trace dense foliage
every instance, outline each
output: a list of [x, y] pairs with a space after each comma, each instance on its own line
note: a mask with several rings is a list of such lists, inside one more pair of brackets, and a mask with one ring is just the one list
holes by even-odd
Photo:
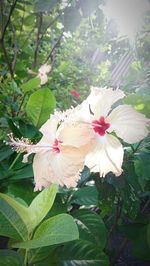
[[[123, 144], [125, 152], [122, 176], [116, 177], [110, 173], [104, 178], [100, 178], [98, 174], [91, 174], [86, 166], [82, 173], [81, 178], [76, 189], [58, 188], [54, 185], [39, 193], [34, 191], [34, 182], [32, 166], [32, 155], [28, 163], [22, 163], [23, 154], [17, 153], [3, 142], [8, 140], [8, 135], [12, 132], [15, 138], [29, 138], [34, 144], [40, 140], [41, 136], [39, 129], [55, 109], [62, 110], [78, 104], [88, 95], [91, 86], [103, 87], [112, 85], [116, 88], [112, 75], [113, 71], [123, 56], [127, 53], [132, 53], [132, 58], [126, 76], [120, 77], [120, 86], [127, 96], [123, 102], [134, 106], [136, 110], [140, 111], [150, 118], [149, 63], [150, 30], [147, 25], [150, 20], [150, 13], [145, 14], [145, 23], [140, 34], [136, 38], [133, 46], [126, 36], [119, 36], [115, 24], [111, 21], [107, 21], [103, 11], [104, 0], [99, 0], [34, 0], [30, 1], [24, 0], [1, 0], [0, 5], [0, 63], [0, 147], [0, 233], [2, 240], [0, 255], [0, 265], [12, 266], [31, 265], [43, 266], [58, 265], [68, 266], [79, 265], [101, 266], [112, 265], [126, 265], [120, 262], [132, 265], [132, 260], [140, 264], [142, 260], [150, 261], [150, 137], [134, 145]], [[52, 65], [48, 75], [48, 82], [42, 86], [38, 74], [39, 68], [44, 64]]]

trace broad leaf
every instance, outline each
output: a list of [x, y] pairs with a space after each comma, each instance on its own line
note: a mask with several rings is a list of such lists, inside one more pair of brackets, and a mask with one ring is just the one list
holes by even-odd
[[90, 187], [86, 187], [78, 189], [73, 195], [72, 200], [71, 198], [71, 203], [76, 203], [76, 204], [88, 206], [93, 205], [97, 205], [98, 199], [98, 193], [95, 186], [88, 186]]
[[23, 240], [27, 239], [28, 233], [26, 226], [21, 218], [13, 207], [6, 201], [1, 197], [2, 193], [0, 196], [0, 235], [7, 236], [14, 239], [18, 240], [23, 239]]
[[28, 209], [29, 212], [32, 220], [32, 227], [35, 228], [43, 219], [47, 214], [48, 212], [51, 208], [54, 202], [57, 191], [58, 190], [58, 186], [54, 184], [49, 187], [51, 188], [45, 189], [35, 197]]
[[78, 260], [67, 260], [63, 261], [58, 265], [61, 266], [109, 266], [109, 262], [107, 256], [106, 256], [103, 258], [98, 260], [97, 258], [97, 260], [93, 259], [87, 259], [89, 260], [84, 259]]
[[40, 84], [40, 78], [36, 77], [31, 79], [25, 83], [21, 85], [22, 90], [25, 92], [31, 91], [32, 90], [36, 88], [38, 88], [38, 87]]
[[140, 153], [142, 154], [138, 154], [137, 158], [135, 158], [134, 167], [135, 165], [135, 171], [138, 176], [139, 183], [141, 186], [144, 191], [144, 189], [146, 184], [149, 179], [150, 181], [150, 163], [149, 165], [150, 159], [150, 155], [147, 153]]
[[107, 231], [104, 223], [100, 216], [100, 215], [88, 210], [78, 210], [73, 213], [74, 218], [76, 218], [79, 222], [80, 220], [79, 224], [80, 238], [94, 243], [102, 249], [105, 247], [107, 235]]
[[78, 232], [77, 226], [71, 216], [67, 214], [61, 214], [56, 216], [55, 216], [44, 221], [38, 228], [35, 232], [33, 239], [34, 240], [19, 243], [13, 244], [13, 247], [20, 248], [35, 248], [47, 246], [52, 245], [59, 244], [77, 239], [79, 237]]
[[42, 88], [32, 94], [29, 99], [27, 103], [26, 110], [28, 117], [32, 120], [33, 124], [39, 128], [49, 117], [50, 115], [53, 111], [55, 107], [56, 103], [56, 101], [54, 96], [51, 91], [47, 88]]
[[23, 262], [22, 259], [18, 253], [12, 250], [0, 250], [0, 265], [3, 266], [23, 266]]
[[30, 206], [28, 207], [26, 207], [11, 197], [5, 194], [0, 193], [0, 197], [6, 201], [18, 214], [22, 219], [26, 225], [28, 229], [29, 232], [32, 232], [34, 229], [42, 220], [46, 215], [52, 206], [57, 192], [57, 186], [55, 185], [53, 185], [39, 193], [36, 198], [34, 198]]
[[148, 117], [150, 117], [150, 98], [148, 95], [147, 97], [145, 96], [135, 94], [131, 94], [123, 100], [124, 102], [124, 103], [134, 106], [134, 108], [138, 111], [142, 112], [144, 114]]
[[[63, 262], [59, 265], [70, 265], [69, 262], [74, 261], [74, 262], [78, 261], [78, 264], [73, 264], [75, 265], [93, 265], [94, 261], [95, 262], [97, 263], [93, 266], [98, 265], [97, 262], [99, 262], [99, 265], [106, 266], [110, 265], [109, 264], [108, 258], [104, 252], [100, 249], [99, 250], [98, 246], [88, 241], [84, 240], [82, 240], [72, 241], [71, 245], [67, 244], [66, 243], [62, 251], [62, 254], [60, 254], [60, 260]], [[89, 263], [87, 264], [83, 264], [87, 262]], [[64, 264], [67, 263], [69, 264]]]

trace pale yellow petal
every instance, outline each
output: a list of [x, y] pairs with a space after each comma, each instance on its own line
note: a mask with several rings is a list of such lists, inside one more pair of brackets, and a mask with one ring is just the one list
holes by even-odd
[[58, 131], [59, 131], [58, 138], [61, 142], [62, 140], [62, 145], [65, 145], [77, 147], [77, 148], [90, 143], [94, 136], [94, 133], [90, 125], [83, 122], [77, 122], [73, 123], [71, 122], [67, 122], [63, 124], [62, 125]]
[[70, 147], [61, 147], [60, 153], [59, 153], [52, 151], [40, 153], [36, 154], [34, 158], [33, 164], [33, 168], [35, 183], [36, 184], [35, 189], [41, 189], [48, 186], [53, 183], [55, 184], [59, 184], [61, 186], [71, 187], [75, 187], [80, 176], [80, 171], [83, 169], [85, 156], [87, 154], [87, 150], [85, 146], [81, 150], [76, 148]]
[[148, 131], [147, 127], [150, 123], [150, 119], [148, 119], [142, 114], [136, 111], [132, 106], [126, 105], [120, 105], [113, 110], [107, 118], [106, 121], [111, 125], [109, 129], [107, 130], [110, 132], [115, 131], [118, 137], [122, 138], [125, 142], [130, 143], [130, 144], [135, 143], [141, 140], [147, 136], [149, 131]]
[[106, 173], [112, 172], [117, 176], [119, 176], [122, 172], [122, 168], [121, 168], [123, 160], [123, 148], [121, 144], [118, 139], [113, 136], [107, 134], [103, 137], [99, 137], [99, 135], [95, 141], [95, 145], [93, 149], [89, 153], [86, 157], [85, 161], [85, 165], [88, 166], [92, 173], [93, 172], [99, 172], [101, 177], [105, 177]]

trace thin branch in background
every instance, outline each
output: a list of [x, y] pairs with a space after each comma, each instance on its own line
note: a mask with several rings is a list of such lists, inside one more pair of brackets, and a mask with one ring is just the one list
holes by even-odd
[[12, 67], [13, 73], [15, 68], [17, 58], [18, 50], [19, 50], [17, 44], [16, 31], [13, 24], [11, 22], [10, 25], [13, 33], [14, 45], [14, 57], [12, 63]]
[[57, 20], [61, 15], [61, 13], [59, 13], [47, 26], [42, 33], [39, 39], [39, 44], [41, 42], [43, 38], [45, 33], [47, 32], [48, 28], [50, 28]]
[[35, 47], [34, 56], [33, 66], [35, 69], [37, 62], [37, 57], [39, 49], [39, 46], [40, 42], [39, 42], [41, 30], [43, 18], [42, 14], [41, 12], [37, 18], [38, 20], [39, 18], [38, 24], [37, 35], [36, 39], [36, 43]]
[[[12, 79], [14, 79], [14, 76], [11, 61], [10, 63], [6, 48], [5, 47], [4, 38], [5, 40], [5, 35], [7, 28], [8, 27], [10, 22], [11, 16], [15, 8], [17, 1], [18, 0], [15, 0], [12, 5], [10, 9], [10, 10], [5, 26], [4, 24], [4, 28], [2, 28], [2, 32], [0, 41], [1, 47], [3, 51], [4, 56], [8, 67], [8, 69], [10, 73]], [[3, 2], [1, 2], [1, 10], [2, 22], [3, 20]]]
[[[10, 9], [10, 11], [8, 17], [8, 18], [4, 27], [3, 32], [2, 30], [1, 43], [4, 39], [5, 35], [8, 25], [9, 25], [11, 16], [16, 6], [17, 2], [17, 0], [14, 0], [14, 1]], [[3, 18], [3, 13], [2, 16]]]
[[24, 21], [25, 15], [25, 10], [26, 12], [25, 7], [25, 3], [23, 6], [23, 14], [21, 20], [19, 34], [19, 38], [21, 34], [22, 33]]
[[55, 44], [50, 52], [47, 57], [44, 63], [47, 63], [50, 58], [51, 60], [52, 64], [53, 63], [55, 59], [55, 55], [56, 49], [60, 46], [60, 42], [63, 36], [63, 32], [62, 32]]
[[9, 71], [12, 79], [14, 79], [14, 75], [11, 63], [9, 60], [9, 59], [6, 48], [5, 47], [4, 41], [1, 41], [1, 48], [2, 48], [6, 63]]
[[23, 45], [19, 48], [22, 50], [25, 46], [27, 41], [28, 42], [29, 41], [31, 36], [35, 29], [34, 27], [29, 33], [26, 39], [25, 38]]

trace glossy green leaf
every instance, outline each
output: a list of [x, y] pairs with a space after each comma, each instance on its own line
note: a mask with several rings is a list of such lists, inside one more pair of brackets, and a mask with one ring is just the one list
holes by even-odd
[[79, 222], [80, 238], [83, 239], [87, 240], [94, 243], [102, 249], [105, 247], [107, 236], [107, 230], [105, 225], [101, 217], [97, 214], [89, 210], [78, 210], [73, 213], [74, 218], [76, 218]]
[[18, 170], [14, 171], [13, 176], [12, 174], [11, 180], [19, 180], [33, 177], [33, 174], [32, 165], [25, 165], [24, 167]]
[[93, 205], [97, 205], [98, 201], [98, 193], [96, 189], [96, 187], [92, 186], [88, 186], [90, 187], [86, 187], [78, 189], [73, 195], [71, 199], [71, 203], [76, 203], [76, 204], [88, 206]]
[[54, 96], [51, 91], [47, 88], [42, 88], [32, 94], [29, 99], [27, 103], [26, 110], [28, 117], [30, 118], [34, 125], [38, 127], [38, 128], [48, 119], [50, 115], [53, 111], [55, 107], [56, 103], [55, 97]]
[[19, 243], [13, 244], [13, 247], [22, 248], [36, 248], [41, 247], [58, 244], [66, 242], [76, 240], [79, 236], [77, 226], [71, 216], [67, 214], [62, 214], [55, 216], [46, 220], [39, 226], [35, 232], [33, 239], [34, 240]]
[[12, 250], [0, 250], [0, 265], [3, 266], [23, 266], [23, 262], [21, 256], [16, 252]]
[[30, 79], [30, 80], [23, 84], [21, 86], [22, 89], [25, 93], [32, 90], [36, 88], [38, 88], [38, 87], [40, 84], [40, 78], [38, 77], [37, 77]]
[[43, 219], [47, 214], [48, 212], [51, 208], [54, 202], [55, 198], [58, 188], [58, 186], [54, 184], [47, 188], [45, 189], [34, 198], [28, 209], [29, 212], [32, 220], [32, 227], [35, 228]]
[[12, 209], [13, 209], [14, 212], [17, 213], [20, 218], [24, 223], [29, 231], [30, 231], [31, 221], [30, 213], [29, 213], [27, 208], [25, 206], [21, 204], [13, 198], [5, 194], [1, 193], [0, 194], [0, 199], [4, 201], [6, 205], [7, 204]]
[[96, 263], [99, 262], [99, 265], [106, 266], [110, 265], [109, 264], [109, 262], [108, 258], [104, 252], [96, 245], [88, 241], [80, 239], [72, 242], [70, 246], [69, 243], [64, 245], [64, 247], [62, 251], [61, 258], [62, 264], [60, 265], [66, 265], [62, 263], [68, 263], [72, 261], [77, 261], [81, 264], [87, 261], [89, 265], [95, 261]]
[[125, 104], [128, 104], [134, 106], [135, 109], [140, 112], [144, 114], [148, 117], [150, 117], [150, 98], [148, 95], [147, 97], [145, 96], [135, 94], [131, 94], [128, 96], [123, 100]]
[[5, 159], [11, 155], [14, 151], [8, 146], [4, 145], [1, 145], [0, 148], [0, 161], [4, 160]]
[[14, 239], [18, 240], [23, 239], [23, 240], [27, 239], [28, 233], [27, 229], [25, 224], [21, 218], [21, 216], [19, 216], [16, 210], [5, 200], [1, 196], [3, 194], [0, 194], [0, 231], [0, 235], [7, 236]]
[[106, 256], [103, 258], [98, 260], [97, 258], [97, 260], [93, 259], [85, 260], [87, 259], [75, 260], [67, 260], [63, 261], [58, 265], [63, 266], [108, 266], [110, 265], [107, 257]]
[[139, 184], [140, 184], [143, 190], [144, 190], [146, 184], [149, 179], [150, 181], [150, 157], [149, 153], [140, 153], [142, 154], [138, 154], [138, 155], [135, 159], [134, 165], [135, 167], [135, 171], [138, 177]]
[[42, 220], [46, 215], [52, 206], [57, 192], [57, 185], [53, 185], [48, 188], [45, 189], [37, 195], [38, 196], [34, 198], [29, 207], [26, 207], [11, 197], [5, 194], [0, 193], [0, 197], [6, 201], [18, 214], [22, 219], [26, 225], [28, 229], [29, 232], [32, 232], [34, 229]]

